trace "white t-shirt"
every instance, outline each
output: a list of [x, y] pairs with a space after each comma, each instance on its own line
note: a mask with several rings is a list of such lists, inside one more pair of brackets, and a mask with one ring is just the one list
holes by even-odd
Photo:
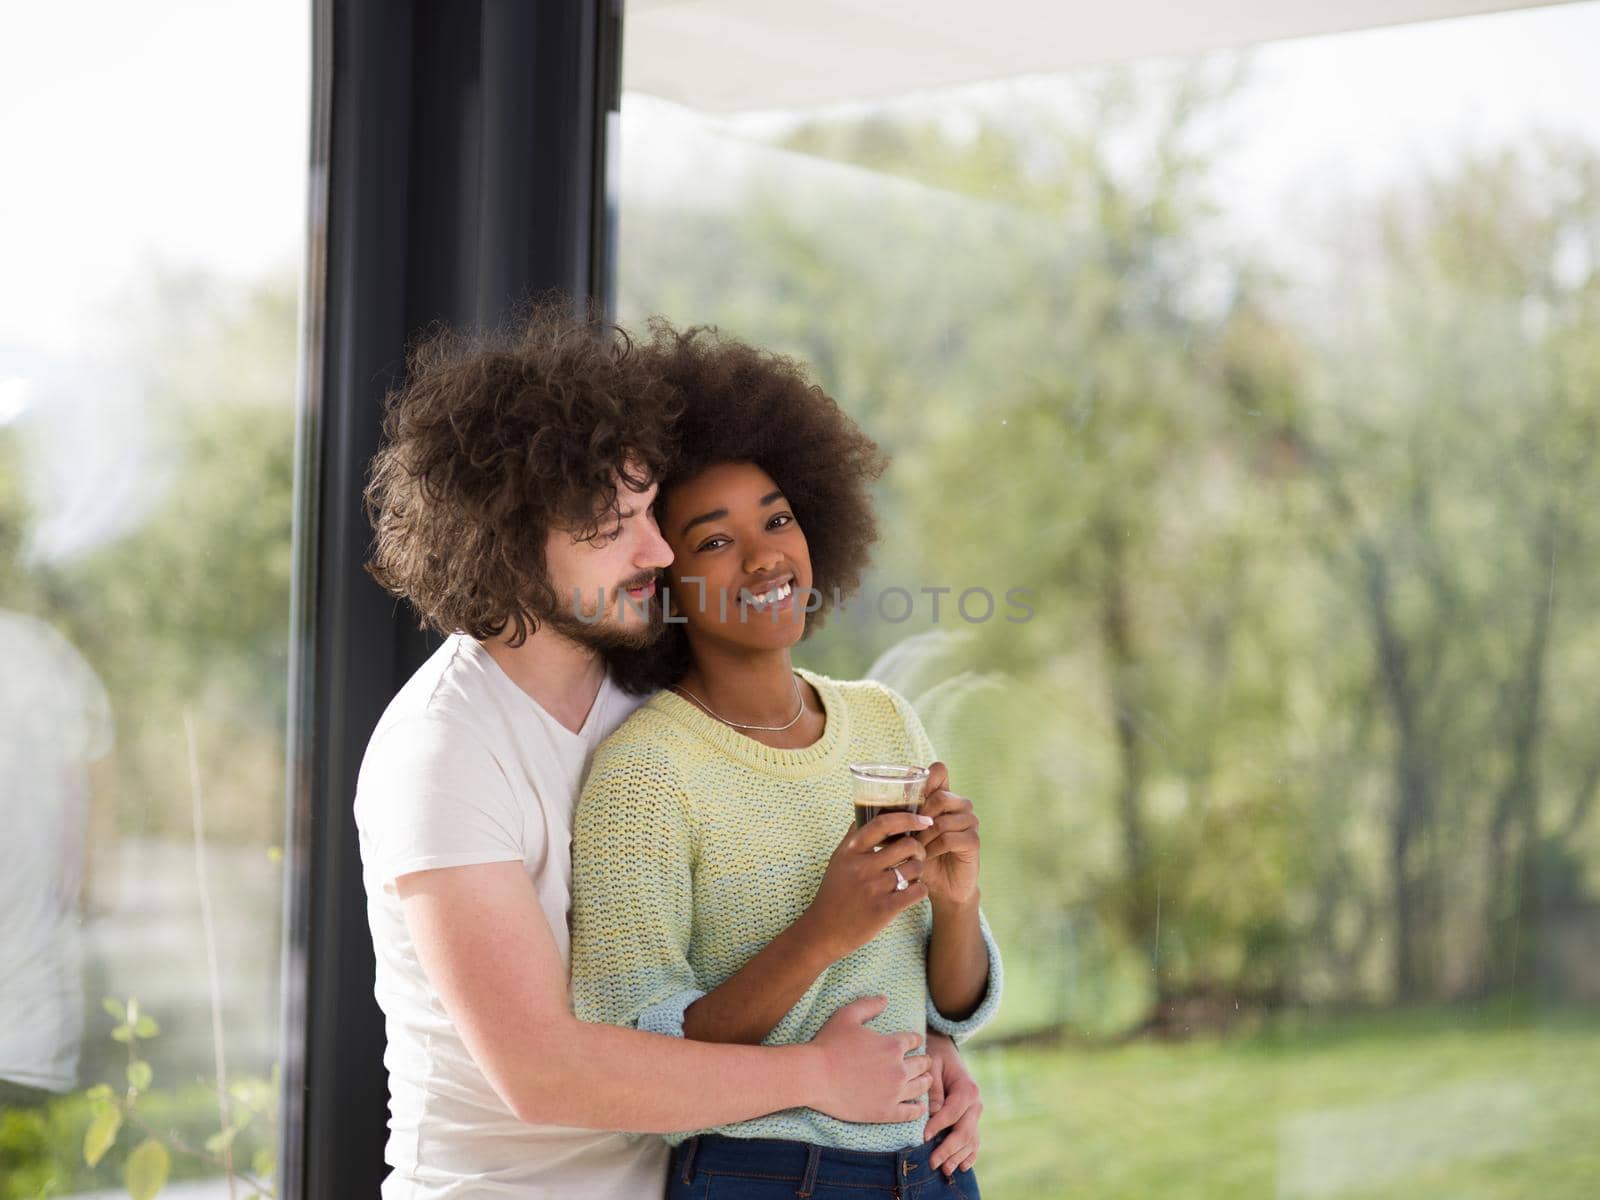
[[488, 1197], [630, 1200], [663, 1193], [668, 1152], [660, 1138], [527, 1124], [516, 1119], [476, 1065], [421, 969], [393, 884], [396, 876], [427, 869], [502, 861], [523, 862], [564, 961], [568, 961], [571, 815], [595, 747], [641, 703], [605, 678], [580, 733], [568, 731], [510, 679], [479, 642], [459, 632], [449, 637], [394, 697], [373, 733], [360, 770], [355, 805], [369, 918], [376, 951], [376, 997], [386, 1019], [390, 1114], [386, 1160], [394, 1169], [382, 1187], [383, 1200], [437, 1200]]
[[0, 609], [0, 805], [0, 976], [0, 1079], [60, 1093], [75, 1089], [84, 1015], [78, 896], [83, 876], [88, 796], [88, 763], [107, 754], [113, 742], [111, 705], [101, 681], [76, 649], [46, 621]]

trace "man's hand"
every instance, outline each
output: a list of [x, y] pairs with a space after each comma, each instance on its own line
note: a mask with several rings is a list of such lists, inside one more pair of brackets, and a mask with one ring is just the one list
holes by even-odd
[[933, 762], [924, 786], [921, 814], [935, 819], [933, 827], [916, 835], [926, 850], [927, 860], [923, 868], [922, 878], [934, 903], [967, 904], [976, 899], [978, 893], [979, 851], [978, 820], [970, 800], [948, 790], [948, 770], [943, 762]]
[[922, 1037], [913, 1033], [880, 1034], [865, 1027], [865, 1022], [882, 1013], [888, 1003], [884, 996], [870, 996], [843, 1006], [826, 1022], [811, 1043], [822, 1055], [825, 1093], [812, 1106], [843, 1121], [870, 1123], [894, 1123], [916, 1120], [928, 1111], [922, 1099], [931, 1083], [930, 1059], [925, 1055], [906, 1057], [922, 1043]]
[[942, 1169], [948, 1179], [957, 1169], [970, 1170], [974, 1164], [979, 1150], [978, 1124], [983, 1108], [977, 1085], [968, 1072], [958, 1050], [952, 1040], [940, 1034], [929, 1034], [928, 1051], [933, 1080], [929, 1090], [929, 1119], [925, 1126], [924, 1141], [932, 1141], [943, 1129], [951, 1130], [930, 1157], [930, 1166], [936, 1170]]

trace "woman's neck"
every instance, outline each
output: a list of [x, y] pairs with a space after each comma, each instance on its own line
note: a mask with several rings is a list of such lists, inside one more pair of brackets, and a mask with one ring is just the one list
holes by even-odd
[[[694, 662], [678, 685], [711, 710], [709, 714], [729, 724], [787, 727], [779, 730], [739, 729], [741, 733], [774, 748], [805, 748], [820, 739], [826, 718], [814, 689], [795, 675], [789, 649], [733, 653], [694, 645]], [[797, 709], [804, 709], [796, 721]]]

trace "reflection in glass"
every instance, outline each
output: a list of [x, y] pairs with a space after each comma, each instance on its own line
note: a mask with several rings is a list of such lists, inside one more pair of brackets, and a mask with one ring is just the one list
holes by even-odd
[[294, 5], [178, 6], [153, 16], [101, 1], [68, 9], [39, 8], [8, 22], [0, 108], [25, 116], [0, 128], [0, 158], [10, 164], [0, 234], [0, 601], [0, 1200], [80, 1195], [274, 1196], [288, 629], [297, 285], [303, 230], [309, 21]]
[[0, 827], [7, 832], [0, 849], [0, 959], [6, 968], [0, 975], [0, 1092], [14, 1104], [42, 1105], [50, 1095], [68, 1092], [76, 1086], [84, 1012], [81, 960], [79, 897], [84, 871], [89, 800], [88, 765], [108, 753], [114, 736], [109, 701], [100, 679], [73, 646], [44, 620], [0, 609], [0, 660], [6, 668], [0, 679]]
[[[1600, 85], [1582, 50], [1600, 36], [1600, 4], [1577, 5], [1264, 46], [1260, 50], [933, 90], [804, 110], [706, 114], [637, 92], [625, 97], [616, 255], [621, 321], [707, 322], [802, 359], [896, 459], [879, 494], [885, 538], [860, 598], [802, 650], [808, 665], [841, 676], [875, 675], [907, 695], [983, 821], [986, 910], [1008, 956], [1008, 1004], [973, 1054], [986, 1092], [983, 1180], [986, 1196], [1587, 1196], [1600, 1110], [1586, 1081], [1600, 1065], [1599, 647], [1592, 618], [1600, 582]], [[630, 74], [738, 110], [722, 80], [678, 79], [648, 41], [630, 43]], [[848, 64], [856, 33], [841, 24], [830, 57]], [[1016, 589], [1030, 616], [1008, 621]]]

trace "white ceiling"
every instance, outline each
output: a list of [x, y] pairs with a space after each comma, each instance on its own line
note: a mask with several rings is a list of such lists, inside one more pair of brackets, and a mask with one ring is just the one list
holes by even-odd
[[1063, 70], [1082, 65], [1240, 46], [1278, 39], [1540, 6], [1545, 0], [1212, 0], [1178, 3], [1168, 0], [1121, 0], [1091, 6], [1066, 0], [625, 0], [624, 87], [706, 111], [723, 113], [801, 108], [894, 95], [930, 87]]

